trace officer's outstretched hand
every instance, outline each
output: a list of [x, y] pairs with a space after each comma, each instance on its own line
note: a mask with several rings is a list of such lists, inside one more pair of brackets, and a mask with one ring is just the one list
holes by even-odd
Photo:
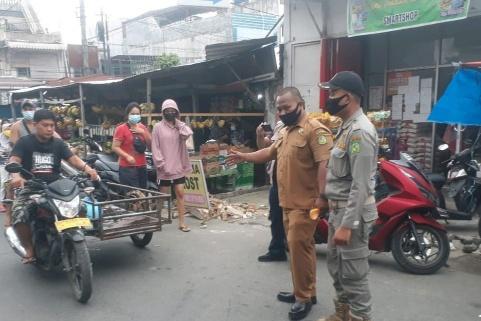
[[335, 245], [340, 246], [344, 246], [349, 244], [351, 240], [351, 238], [352, 230], [348, 228], [343, 227], [339, 227], [336, 231], [333, 238]]
[[231, 150], [226, 160], [226, 162], [228, 166], [232, 166], [240, 163], [244, 161], [245, 161], [245, 154], [238, 151], [232, 150]]

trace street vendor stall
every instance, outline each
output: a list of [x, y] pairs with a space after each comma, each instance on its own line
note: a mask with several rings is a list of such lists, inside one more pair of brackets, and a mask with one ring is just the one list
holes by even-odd
[[[57, 129], [64, 139], [74, 142], [73, 138], [87, 134], [103, 146], [104, 151], [109, 152], [115, 127], [123, 121], [123, 109], [129, 102], [136, 101], [141, 104], [143, 121], [150, 129], [163, 118], [159, 108], [165, 99], [175, 99], [181, 111], [180, 116], [194, 131], [193, 140], [190, 144], [193, 159], [201, 159], [201, 146], [208, 141], [213, 139], [223, 146], [252, 151], [256, 146], [255, 130], [258, 124], [265, 120], [268, 108], [272, 106], [270, 94], [272, 87], [278, 86], [277, 77], [277, 66], [274, 51], [274, 40], [268, 39], [253, 49], [241, 52], [227, 50], [224, 56], [219, 48], [218, 58], [194, 64], [178, 66], [149, 72], [122, 79], [95, 81], [68, 82], [50, 86], [40, 86], [12, 92], [12, 107], [26, 97], [40, 99], [42, 107], [49, 108], [58, 116]], [[256, 184], [264, 184], [266, 180], [264, 166], [240, 165], [238, 169], [229, 171], [205, 172], [211, 191], [216, 192], [252, 187]]]

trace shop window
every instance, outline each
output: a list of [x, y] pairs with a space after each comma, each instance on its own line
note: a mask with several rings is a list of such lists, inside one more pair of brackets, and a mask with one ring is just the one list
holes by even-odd
[[402, 31], [392, 32], [389, 38], [389, 69], [395, 69], [412, 68], [424, 66], [434, 66], [436, 61], [435, 56], [435, 44], [438, 37], [437, 28], [432, 27], [428, 28], [418, 28]]
[[31, 76], [30, 68], [28, 67], [18, 67], [20, 68], [16, 68], [17, 72], [17, 77], [30, 78]]
[[444, 25], [442, 29], [441, 56], [441, 64], [449, 64], [453, 62], [464, 62], [477, 61], [481, 60], [481, 37], [473, 35], [474, 30], [478, 30], [481, 23], [481, 18], [478, 17]]

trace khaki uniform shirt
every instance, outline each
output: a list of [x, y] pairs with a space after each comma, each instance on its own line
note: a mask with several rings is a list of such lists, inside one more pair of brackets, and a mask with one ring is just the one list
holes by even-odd
[[328, 167], [326, 191], [326, 197], [331, 201], [341, 201], [346, 202], [346, 211], [341, 226], [353, 229], [358, 227], [361, 218], [366, 222], [374, 220], [377, 215], [377, 211], [366, 210], [366, 206], [372, 207], [375, 202], [374, 196], [375, 184], [375, 178], [377, 167], [378, 139], [376, 128], [374, 126], [363, 112], [359, 110], [348, 120], [343, 123], [335, 139], [334, 146], [331, 152], [331, 156]]
[[277, 177], [279, 198], [281, 207], [287, 209], [309, 209], [313, 208], [315, 201], [319, 196], [318, 175], [318, 163], [329, 159], [329, 152], [332, 147], [333, 142], [332, 135], [329, 129], [316, 120], [309, 120], [306, 115], [297, 125], [284, 128], [280, 133], [279, 137], [276, 141], [270, 148], [271, 156], [277, 159]]

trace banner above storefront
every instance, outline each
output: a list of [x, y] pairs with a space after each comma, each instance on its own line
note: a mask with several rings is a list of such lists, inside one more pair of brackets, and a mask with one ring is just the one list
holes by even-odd
[[348, 0], [348, 7], [347, 24], [348, 36], [355, 36], [379, 33], [416, 27], [456, 20], [467, 18], [470, 2], [470, 0]]

